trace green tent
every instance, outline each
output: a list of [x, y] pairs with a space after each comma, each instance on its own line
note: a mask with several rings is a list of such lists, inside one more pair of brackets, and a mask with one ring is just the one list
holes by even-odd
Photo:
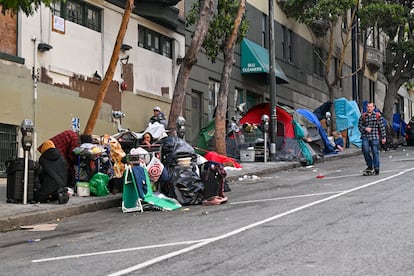
[[209, 149], [208, 146], [208, 142], [214, 137], [215, 131], [215, 119], [212, 119], [207, 125], [207, 126], [201, 129], [199, 135], [196, 152], [199, 154], [204, 155], [206, 151], [210, 150]]

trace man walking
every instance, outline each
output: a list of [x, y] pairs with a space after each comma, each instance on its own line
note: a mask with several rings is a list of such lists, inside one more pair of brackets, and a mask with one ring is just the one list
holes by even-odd
[[375, 105], [371, 101], [367, 105], [367, 112], [363, 113], [358, 122], [358, 127], [361, 133], [362, 145], [362, 152], [364, 156], [367, 167], [363, 172], [363, 175], [368, 175], [379, 174], [380, 164], [379, 158], [380, 150], [380, 138], [383, 145], [386, 141], [385, 123], [383, 118], [380, 113], [374, 111]]

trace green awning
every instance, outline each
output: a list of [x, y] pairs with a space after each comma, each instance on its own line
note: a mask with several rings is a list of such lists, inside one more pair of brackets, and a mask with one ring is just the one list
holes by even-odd
[[[269, 73], [269, 55], [268, 50], [253, 42], [243, 37], [241, 44], [241, 74]], [[277, 83], [289, 83], [289, 81], [277, 62], [275, 64], [275, 75], [277, 79]]]

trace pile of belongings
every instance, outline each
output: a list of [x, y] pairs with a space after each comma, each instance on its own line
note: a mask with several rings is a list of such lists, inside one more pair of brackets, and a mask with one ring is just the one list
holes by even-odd
[[156, 209], [165, 210], [174, 210], [183, 206], [203, 204], [204, 205], [218, 205], [226, 202], [227, 198], [224, 193], [226, 191], [225, 186], [229, 190], [226, 180], [226, 172], [222, 164], [212, 161], [208, 161], [195, 153], [193, 147], [182, 139], [177, 137], [167, 137], [160, 140], [161, 148], [160, 152], [147, 152], [141, 148], [133, 148], [126, 157], [126, 169], [124, 174], [123, 201], [122, 209], [124, 212], [137, 211], [142, 211], [145, 207], [146, 202]]

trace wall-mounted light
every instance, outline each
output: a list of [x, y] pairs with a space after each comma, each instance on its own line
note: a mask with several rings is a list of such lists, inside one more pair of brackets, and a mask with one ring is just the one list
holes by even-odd
[[48, 51], [53, 48], [52, 46], [46, 43], [39, 43], [38, 46], [38, 50], [42, 52]]
[[127, 44], [122, 44], [121, 47], [121, 51], [123, 51], [124, 52], [129, 50], [132, 49], [132, 46], [131, 46]]
[[179, 65], [183, 62], [184, 58], [182, 57], [177, 57], [176, 60], [176, 64]]

